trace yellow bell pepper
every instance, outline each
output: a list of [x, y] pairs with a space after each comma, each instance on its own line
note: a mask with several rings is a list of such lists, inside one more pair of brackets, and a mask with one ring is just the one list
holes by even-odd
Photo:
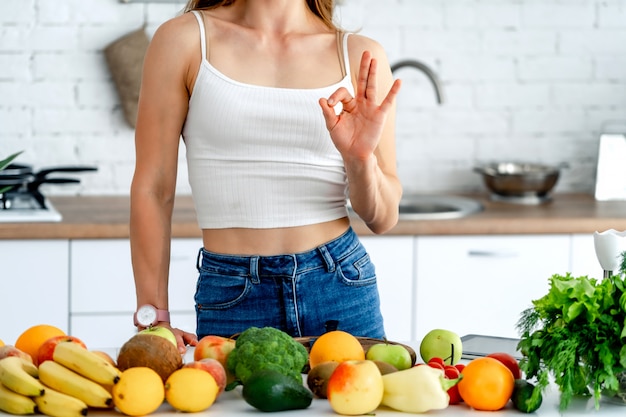
[[446, 379], [443, 370], [434, 368], [427, 365], [419, 365], [411, 368], [383, 375], [384, 392], [381, 404], [388, 407], [402, 412], [419, 413], [446, 408], [449, 404], [448, 389], [455, 385], [461, 378], [453, 379]]

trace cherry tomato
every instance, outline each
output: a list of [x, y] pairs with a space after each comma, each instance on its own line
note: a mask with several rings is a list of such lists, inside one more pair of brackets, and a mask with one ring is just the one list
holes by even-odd
[[435, 363], [437, 363], [443, 366], [445, 366], [445, 363], [443, 359], [438, 357], [432, 357], [428, 362], [428, 364]]
[[[454, 385], [453, 387], [449, 388], [447, 392], [449, 396], [449, 404], [453, 405], [462, 402], [462, 399], [459, 393], [458, 386]], [[446, 365], [444, 368], [445, 377], [449, 379], [457, 379], [460, 375], [460, 371], [454, 366], [450, 365]]]
[[427, 365], [433, 368], [444, 370], [444, 365], [441, 364], [437, 362], [429, 362]]
[[464, 368], [465, 368], [465, 364], [461, 363], [458, 363], [454, 365], [457, 369], [458, 370], [462, 373]]

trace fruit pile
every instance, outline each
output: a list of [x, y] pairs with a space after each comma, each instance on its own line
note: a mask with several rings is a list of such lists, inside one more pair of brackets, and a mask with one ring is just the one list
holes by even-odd
[[182, 356], [178, 352], [175, 339], [170, 329], [160, 328], [158, 333], [151, 331], [140, 332], [127, 341], [120, 351], [117, 361], [105, 352], [88, 349], [83, 341], [49, 325], [36, 325], [24, 331], [13, 345], [0, 344], [0, 411], [17, 415], [42, 414], [54, 417], [85, 417], [90, 410], [111, 410], [130, 416], [142, 416], [156, 411], [165, 401], [175, 410], [185, 412], [196, 412], [208, 409], [224, 389], [227, 377], [224, 367], [218, 360], [209, 358], [182, 364]]
[[251, 327], [234, 338], [209, 335], [200, 339], [193, 352], [193, 361], [184, 364], [171, 331], [163, 327], [155, 327], [137, 333], [121, 347], [115, 360], [104, 352], [88, 349], [80, 339], [46, 324], [26, 329], [13, 346], [0, 344], [0, 410], [11, 414], [22, 415], [39, 413], [53, 417], [85, 417], [90, 410], [107, 410], [130, 416], [150, 415], [167, 404], [171, 411], [197, 412], [209, 409], [223, 392], [241, 388], [241, 397], [253, 408], [267, 412], [308, 408], [315, 399], [328, 402], [334, 412], [341, 415], [371, 414], [381, 407], [409, 413], [422, 413], [454, 406], [495, 412], [509, 406], [525, 413], [536, 411], [541, 402], [529, 401], [536, 388], [523, 378], [517, 360], [506, 353], [496, 353], [461, 363], [462, 343], [460, 337], [451, 331], [436, 329], [426, 334], [420, 345], [421, 362], [417, 363], [414, 352], [402, 345], [384, 340], [365, 346], [359, 338], [340, 330], [332, 330], [316, 338], [308, 350], [299, 342], [277, 329]]

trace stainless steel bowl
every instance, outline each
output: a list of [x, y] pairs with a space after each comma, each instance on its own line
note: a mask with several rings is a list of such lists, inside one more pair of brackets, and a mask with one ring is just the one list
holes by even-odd
[[552, 166], [535, 163], [515, 162], [499, 162], [497, 163], [491, 163], [475, 167], [474, 171], [481, 174], [485, 185], [495, 196], [506, 198], [529, 198], [539, 199], [546, 198], [557, 182], [559, 178], [561, 166]]

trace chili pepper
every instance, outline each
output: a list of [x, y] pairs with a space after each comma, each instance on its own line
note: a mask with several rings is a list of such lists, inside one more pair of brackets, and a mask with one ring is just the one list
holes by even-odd
[[449, 404], [450, 398], [447, 391], [459, 381], [461, 377], [454, 379], [446, 379], [443, 370], [430, 367], [431, 366], [415, 366], [411, 368], [383, 375], [384, 392], [383, 399], [381, 404], [396, 410], [404, 412], [419, 413], [446, 408]]

